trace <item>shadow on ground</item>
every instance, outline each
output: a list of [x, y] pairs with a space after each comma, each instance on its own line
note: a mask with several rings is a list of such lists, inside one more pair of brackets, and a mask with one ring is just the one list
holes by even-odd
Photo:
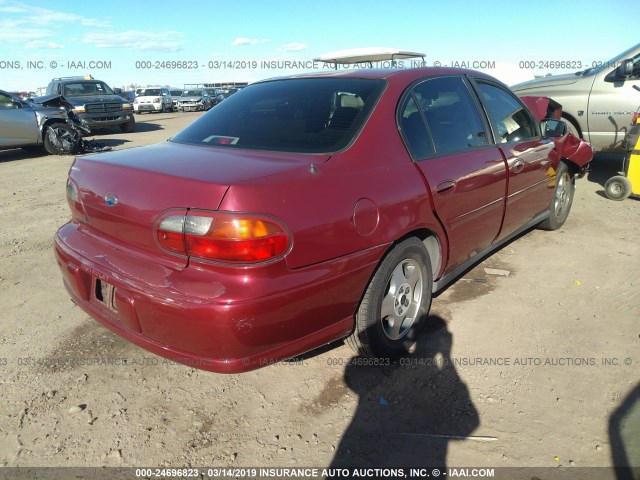
[[413, 356], [391, 364], [379, 366], [358, 366], [358, 357], [352, 359], [344, 374], [344, 382], [358, 397], [358, 406], [351, 423], [344, 434], [332, 462], [331, 469], [365, 467], [372, 468], [438, 468], [444, 472], [449, 441], [463, 438], [473, 432], [479, 424], [478, 413], [472, 402], [466, 385], [461, 381], [451, 360], [452, 335], [441, 317], [433, 315], [428, 318], [425, 330], [418, 343], [417, 350]]
[[640, 480], [640, 384], [635, 387], [618, 408], [612, 414], [609, 421], [609, 432], [612, 456], [612, 460], [616, 473], [617, 480]]
[[[591, 167], [587, 178], [589, 182], [596, 183], [603, 187], [610, 178], [616, 175], [621, 171], [623, 166], [624, 154], [602, 153], [597, 153], [591, 163]], [[602, 195], [604, 195], [604, 190], [602, 190]]]

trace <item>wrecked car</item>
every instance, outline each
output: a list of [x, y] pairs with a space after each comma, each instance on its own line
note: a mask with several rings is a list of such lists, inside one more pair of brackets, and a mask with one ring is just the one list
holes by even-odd
[[202, 111], [209, 110], [213, 105], [212, 99], [205, 89], [198, 89], [196, 90], [184, 90], [178, 100], [178, 110], [185, 111]]
[[84, 139], [83, 136], [91, 133], [90, 129], [81, 123], [74, 111], [72, 106], [62, 95], [50, 95], [37, 98], [37, 102], [32, 100], [27, 102], [0, 90], [0, 149], [24, 148], [29, 149], [44, 147], [47, 152], [54, 155], [64, 155], [86, 153], [111, 150], [105, 145]]
[[494, 250], [531, 227], [558, 230], [568, 219], [577, 178], [583, 175], [594, 152], [589, 144], [567, 133], [558, 107], [547, 99], [527, 99], [527, 105], [498, 80], [477, 71], [446, 68], [407, 69], [334, 71], [261, 81], [240, 90], [165, 143], [77, 158], [70, 170], [66, 193], [73, 218], [55, 234], [55, 252], [66, 289], [75, 303], [105, 327], [147, 350], [193, 367], [225, 373], [255, 369], [344, 338], [363, 355], [385, 359], [410, 354], [427, 319], [433, 296]]
[[32, 102], [23, 101], [19, 98], [4, 91], [0, 90], [0, 149], [25, 148], [35, 148], [44, 147], [50, 154], [58, 154], [58, 150], [53, 144], [47, 133], [50, 129], [60, 136], [69, 135], [71, 129], [66, 123], [66, 112], [57, 106], [49, 106]]

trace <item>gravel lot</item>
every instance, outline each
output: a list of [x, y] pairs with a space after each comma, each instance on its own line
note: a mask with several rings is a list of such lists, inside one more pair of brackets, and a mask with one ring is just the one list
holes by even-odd
[[[564, 228], [556, 232], [531, 231], [499, 250], [434, 300], [432, 325], [421, 341], [417, 364], [382, 367], [358, 366], [349, 347], [340, 343], [305, 356], [302, 361], [275, 365], [245, 374], [224, 376], [173, 364], [128, 343], [98, 325], [68, 299], [53, 255], [52, 236], [69, 217], [64, 185], [72, 159], [16, 150], [0, 152], [0, 310], [0, 377], [3, 405], [0, 417], [0, 466], [293, 466], [366, 465], [373, 461], [393, 467], [411, 464], [459, 466], [607, 467], [621, 451], [611, 447], [610, 420], [628, 397], [638, 398], [640, 363], [640, 200], [612, 201], [605, 199], [602, 186], [618, 165], [616, 157], [598, 158], [593, 171], [578, 183], [573, 210]], [[117, 149], [162, 142], [201, 114], [193, 113], [139, 115], [136, 134], [123, 134], [116, 130], [96, 137]], [[485, 268], [509, 271], [507, 276], [486, 273]]]

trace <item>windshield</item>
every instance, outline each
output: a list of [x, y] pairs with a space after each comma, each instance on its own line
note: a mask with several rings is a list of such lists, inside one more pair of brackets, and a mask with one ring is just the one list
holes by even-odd
[[194, 96], [202, 96], [202, 92], [201, 91], [193, 90], [187, 90], [189, 91], [184, 91], [181, 96], [185, 97]]
[[170, 140], [175, 142], [233, 148], [240, 148], [307, 153], [327, 153], [340, 150], [348, 145], [357, 134], [375, 105], [385, 85], [385, 80], [350, 78], [311, 78], [279, 80], [255, 84], [242, 90], [221, 103]]
[[114, 95], [113, 91], [105, 84], [101, 82], [89, 81], [83, 81], [75, 83], [68, 83], [64, 85], [62, 95], [66, 97], [84, 96], [91, 95]]
[[160, 96], [161, 94], [161, 89], [157, 88], [153, 88], [149, 89], [144, 89], [140, 91], [139, 96]]
[[629, 58], [633, 55], [634, 51], [640, 49], [640, 44], [639, 44], [632, 47], [620, 54], [607, 61], [603, 62], [593, 62], [594, 66], [583, 71], [583, 75], [591, 73], [597, 73], [605, 69], [612, 68], [617, 68], [622, 60]]

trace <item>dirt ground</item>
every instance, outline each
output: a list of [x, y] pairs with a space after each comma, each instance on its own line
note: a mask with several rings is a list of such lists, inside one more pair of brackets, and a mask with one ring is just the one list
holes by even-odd
[[[2, 406], [0, 417], [0, 466], [194, 466], [275, 467], [349, 465], [425, 465], [511, 467], [608, 467], [622, 454], [617, 446], [618, 423], [625, 399], [637, 399], [640, 386], [640, 201], [613, 202], [603, 197], [603, 182], [617, 170], [617, 157], [598, 158], [590, 175], [578, 182], [572, 213], [563, 229], [557, 232], [531, 231], [502, 248], [435, 299], [429, 328], [419, 343], [416, 363], [378, 367], [358, 366], [349, 347], [340, 343], [305, 356], [301, 361], [279, 364], [241, 375], [220, 375], [173, 364], [130, 344], [101, 327], [68, 299], [53, 255], [52, 236], [69, 217], [64, 184], [72, 159], [16, 150], [0, 152], [0, 375]], [[163, 141], [200, 115], [195, 112], [138, 116], [138, 132], [125, 135], [116, 130], [96, 137], [117, 149]], [[485, 268], [509, 271], [507, 276], [486, 273]]]

